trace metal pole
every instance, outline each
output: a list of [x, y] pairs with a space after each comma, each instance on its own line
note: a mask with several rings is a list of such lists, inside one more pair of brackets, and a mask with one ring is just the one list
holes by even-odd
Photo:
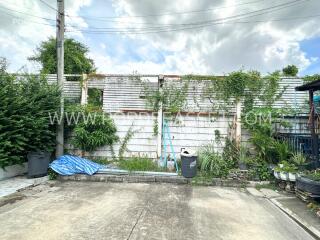
[[235, 125], [236, 123], [235, 130], [235, 141], [237, 149], [239, 150], [241, 145], [241, 109], [242, 103], [241, 105], [241, 100], [237, 100], [236, 103], [236, 118]]
[[57, 141], [56, 150], [56, 157], [63, 155], [64, 151], [64, 95], [63, 91], [64, 81], [64, 0], [57, 0], [58, 13], [57, 14], [57, 28], [56, 37], [57, 59], [57, 81], [59, 86], [61, 90], [60, 113], [61, 116], [60, 121], [58, 124], [57, 130], [56, 143]]
[[313, 90], [309, 90], [309, 95], [310, 113], [310, 127], [312, 138], [312, 149], [313, 159], [315, 162], [315, 164], [313, 165], [317, 166], [319, 158], [318, 137], [315, 131], [315, 111], [313, 99]]
[[[162, 156], [162, 139], [163, 121], [163, 109], [162, 102], [160, 102], [159, 105], [159, 107], [157, 115], [157, 157], [160, 158], [158, 157]], [[162, 87], [163, 87], [164, 80], [164, 76], [163, 75], [159, 75], [158, 78], [158, 88], [161, 95], [163, 91]]]

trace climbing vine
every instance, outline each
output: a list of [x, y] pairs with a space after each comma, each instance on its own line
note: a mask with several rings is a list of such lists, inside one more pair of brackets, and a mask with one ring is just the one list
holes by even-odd
[[146, 105], [150, 108], [155, 112], [159, 110], [161, 102], [162, 103], [162, 107], [164, 111], [168, 114], [173, 114], [177, 113], [181, 111], [186, 107], [187, 103], [187, 96], [189, 85], [189, 80], [185, 81], [174, 81], [170, 82], [166, 81], [163, 84], [162, 89], [151, 89], [149, 81], [140, 81], [143, 87], [143, 93], [146, 100]]
[[259, 101], [265, 105], [270, 106], [281, 97], [286, 88], [281, 89], [279, 84], [281, 75], [279, 71], [269, 74], [266, 76], [262, 77], [260, 73], [256, 71], [250, 71], [246, 72], [241, 70], [239, 71], [233, 72], [228, 75], [222, 77], [212, 76], [187, 76], [186, 78], [199, 81], [206, 80], [203, 85], [202, 94], [202, 99], [208, 99], [217, 110], [223, 109], [228, 111], [231, 105], [238, 101], [243, 101], [244, 105], [244, 112], [247, 112], [251, 110], [256, 102]]
[[[190, 86], [190, 82], [202, 82], [202, 84], [197, 84], [197, 86], [202, 86], [200, 93], [198, 91], [196, 94], [200, 95], [200, 99], [195, 96], [193, 98], [197, 106], [201, 105], [197, 101], [209, 100], [213, 109], [218, 111], [221, 110], [229, 111], [231, 106], [240, 101], [243, 102], [244, 113], [250, 112], [254, 107], [257, 102], [265, 106], [271, 107], [274, 102], [278, 100], [286, 89], [286, 87], [280, 88], [281, 73], [278, 71], [271, 73], [265, 76], [261, 76], [260, 72], [254, 71], [247, 71], [240, 70], [231, 73], [225, 76], [202, 76], [190, 75], [182, 76], [179, 81], [165, 81], [163, 84], [162, 89], [152, 88], [150, 82], [146, 81], [140, 81], [143, 87], [143, 92], [147, 106], [154, 111], [158, 111], [162, 103], [163, 110], [168, 114], [172, 114], [173, 115], [187, 109], [187, 95], [188, 97]], [[157, 122], [155, 122], [154, 130], [157, 129]]]
[[[152, 109], [155, 113], [159, 110], [161, 105], [166, 117], [175, 119], [176, 113], [183, 111], [187, 105], [187, 100], [189, 85], [189, 80], [179, 80], [170, 82], [166, 81], [162, 83], [162, 89], [156, 89], [152, 88], [149, 81], [140, 81], [141, 86], [142, 85], [143, 89], [142, 93], [144, 98], [146, 99], [146, 103], [147, 107]], [[153, 130], [154, 135], [158, 135], [158, 122], [155, 118]]]

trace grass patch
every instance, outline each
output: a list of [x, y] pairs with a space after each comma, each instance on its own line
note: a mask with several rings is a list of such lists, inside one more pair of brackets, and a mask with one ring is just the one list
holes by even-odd
[[165, 169], [158, 166], [158, 164], [152, 160], [147, 158], [135, 157], [133, 158], [119, 161], [118, 164], [119, 168], [130, 171], [154, 171], [161, 172], [165, 171]]
[[272, 182], [268, 184], [259, 184], [255, 185], [255, 188], [258, 190], [262, 189], [266, 189], [277, 190], [277, 185], [276, 187], [275, 183], [272, 183]]
[[191, 184], [194, 185], [208, 185], [212, 184], [212, 180], [214, 176], [212, 174], [208, 174], [208, 173], [202, 171], [198, 171], [196, 176], [193, 179], [192, 177]]

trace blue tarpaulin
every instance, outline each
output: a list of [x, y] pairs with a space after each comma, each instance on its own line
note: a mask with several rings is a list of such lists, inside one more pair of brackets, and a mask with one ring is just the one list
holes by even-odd
[[59, 174], [62, 175], [84, 174], [92, 175], [98, 171], [100, 169], [106, 168], [105, 167], [105, 166], [98, 164], [87, 159], [75, 156], [69, 155], [63, 155], [57, 159], [52, 162], [49, 166], [50, 168]]

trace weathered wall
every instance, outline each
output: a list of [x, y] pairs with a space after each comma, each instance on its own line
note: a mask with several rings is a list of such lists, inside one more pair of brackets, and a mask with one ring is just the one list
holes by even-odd
[[[128, 144], [128, 149], [126, 156], [146, 155], [152, 158], [157, 158], [157, 139], [154, 135], [154, 122], [157, 118], [156, 113], [152, 114], [146, 105], [143, 93], [143, 87], [137, 79], [138, 78], [128, 75], [108, 75], [103, 79], [94, 79], [88, 82], [88, 86], [103, 89], [103, 110], [111, 115], [115, 122], [118, 130], [118, 134], [121, 141], [132, 124], [137, 132]], [[186, 112], [178, 116], [177, 120], [169, 122], [170, 131], [175, 153], [179, 153], [182, 147], [186, 147], [195, 150], [199, 147], [210, 142], [214, 142], [218, 150], [222, 150], [223, 142], [220, 144], [215, 141], [215, 131], [218, 130], [222, 138], [226, 136], [234, 115], [225, 115], [205, 114], [205, 112], [210, 112], [212, 104], [208, 99], [203, 99], [201, 95], [201, 90], [205, 82], [191, 81], [188, 92], [188, 102]], [[280, 100], [276, 102], [275, 107], [284, 108], [290, 107], [298, 109], [306, 104], [307, 98], [307, 94], [303, 92], [295, 92], [294, 88], [302, 83], [302, 79], [296, 78], [282, 78], [280, 90], [286, 86], [286, 90]], [[66, 98], [79, 98], [81, 94], [80, 86], [79, 82], [72, 82], [66, 81], [64, 90]], [[102, 147], [89, 155], [103, 157], [110, 157], [111, 153], [109, 147]], [[150, 88], [158, 88], [157, 75], [142, 75], [143, 80], [150, 80]], [[175, 81], [179, 84], [176, 77], [165, 77], [165, 81]], [[243, 141], [248, 140], [248, 134], [243, 130]], [[118, 152], [119, 144], [114, 146], [116, 154]], [[72, 147], [67, 143], [66, 148], [71, 151]], [[51, 75], [49, 78], [52, 83], [55, 79]]]

